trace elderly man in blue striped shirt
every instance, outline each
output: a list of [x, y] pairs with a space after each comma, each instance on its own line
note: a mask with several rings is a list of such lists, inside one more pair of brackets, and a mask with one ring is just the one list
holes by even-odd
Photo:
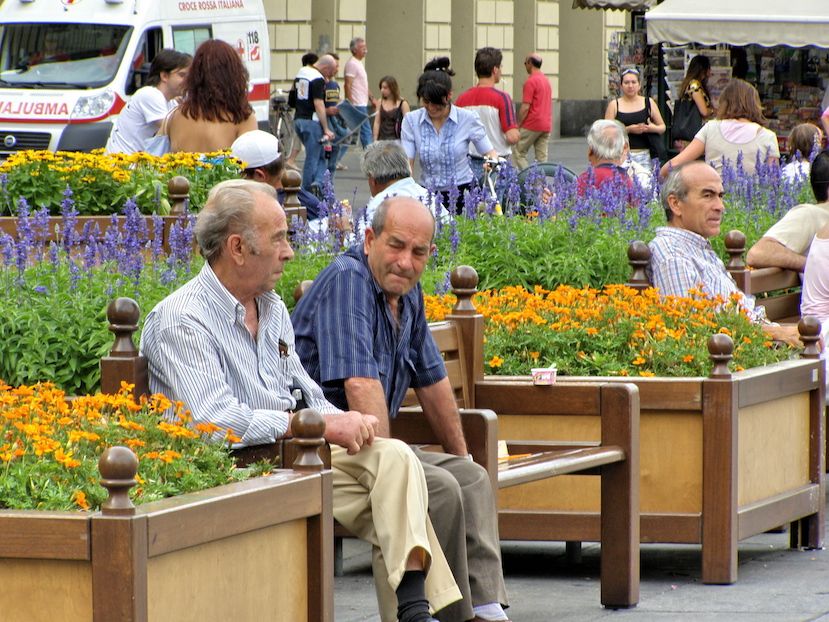
[[[327, 398], [337, 406], [375, 413], [379, 418], [378, 437], [390, 436], [389, 417], [396, 416], [408, 388], [412, 385], [427, 418], [446, 453], [415, 450], [422, 463], [428, 487], [430, 516], [464, 599], [438, 614], [442, 621], [504, 621], [507, 598], [502, 573], [495, 501], [487, 471], [469, 459], [455, 399], [439, 352], [426, 323], [420, 276], [434, 248], [435, 217], [420, 201], [410, 197], [397, 196], [386, 199], [377, 209], [362, 244], [351, 248], [320, 273], [293, 311], [297, 350], [305, 368], [322, 387]], [[394, 593], [380, 594], [383, 621], [392, 620]]]
[[402, 622], [432, 622], [429, 607], [437, 611], [461, 597], [427, 514], [427, 491], [422, 467], [407, 444], [391, 439], [375, 438], [379, 423], [375, 416], [352, 410], [344, 412], [326, 400], [319, 386], [305, 372], [294, 349], [294, 335], [285, 305], [272, 289], [293, 253], [288, 240], [287, 220], [271, 186], [249, 180], [230, 180], [214, 186], [196, 224], [196, 238], [206, 262], [198, 276], [162, 301], [146, 318], [140, 349], [148, 359], [151, 390], [183, 402], [191, 411], [194, 423], [209, 422], [234, 431], [243, 446], [269, 443], [287, 435], [295, 402], [290, 387], [300, 386], [309, 406], [322, 412], [326, 422], [325, 437], [331, 444], [334, 517], [351, 531], [380, 549], [385, 563], [382, 589], [395, 591], [399, 605], [395, 615]]

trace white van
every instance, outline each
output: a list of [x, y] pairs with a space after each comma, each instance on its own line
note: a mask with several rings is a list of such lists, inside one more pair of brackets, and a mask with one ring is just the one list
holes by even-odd
[[261, 128], [267, 129], [270, 65], [268, 30], [262, 0], [0, 0], [0, 158], [24, 149], [86, 151], [105, 146], [113, 120], [135, 91], [144, 85], [151, 61], [159, 50], [166, 47], [193, 54], [198, 45], [211, 37], [233, 44], [245, 62], [251, 77], [249, 96]]

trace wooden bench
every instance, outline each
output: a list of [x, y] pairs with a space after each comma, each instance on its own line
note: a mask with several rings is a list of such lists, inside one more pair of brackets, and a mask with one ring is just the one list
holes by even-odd
[[[639, 416], [638, 391], [635, 386], [622, 383], [594, 383], [573, 388], [563, 385], [537, 386], [519, 379], [503, 390], [530, 412], [565, 415], [569, 409], [581, 409], [589, 403], [592, 414], [601, 419], [601, 439], [596, 441], [556, 443], [550, 442], [508, 441], [507, 446], [512, 454], [531, 454], [499, 465], [497, 457], [498, 421], [493, 410], [475, 408], [474, 380], [482, 375], [483, 318], [475, 312], [471, 299], [477, 284], [477, 274], [470, 268], [461, 267], [452, 274], [453, 291], [458, 295], [458, 303], [448, 321], [436, 324], [432, 329], [445, 360], [451, 383], [456, 392], [468, 448], [475, 461], [488, 469], [495, 489], [500, 490], [560, 475], [593, 475], [601, 478], [601, 518], [595, 521], [602, 546], [601, 569], [601, 602], [605, 607], [622, 608], [636, 606], [639, 596], [639, 561], [638, 438]], [[115, 391], [123, 380], [136, 384], [138, 393], [148, 390], [146, 361], [137, 352], [133, 339], [138, 319], [138, 305], [129, 299], [118, 299], [111, 304], [107, 313], [115, 339], [111, 354], [101, 360], [102, 391]], [[409, 409], [392, 421], [392, 435], [409, 443], [432, 445], [437, 442], [426, 420], [413, 409]], [[258, 457], [269, 456], [277, 464], [282, 464], [291, 450], [291, 442], [245, 449], [244, 461], [253, 451]], [[574, 401], [560, 400], [560, 394], [567, 390], [577, 393]]]
[[[771, 320], [780, 323], [797, 323], [800, 319], [801, 276], [797, 271], [774, 268], [751, 269], [745, 263], [743, 258], [746, 250], [746, 239], [744, 234], [737, 230], [731, 230], [723, 239], [729, 258], [725, 265], [727, 270], [731, 274], [740, 290], [755, 297], [758, 305], [765, 307], [767, 317]], [[627, 285], [639, 290], [652, 287], [645, 271], [652, 256], [646, 242], [634, 241], [628, 246], [628, 260], [631, 267], [631, 275]]]
[[[526, 379], [517, 379], [501, 389], [530, 412], [564, 416], [588, 402], [594, 407], [591, 413], [601, 419], [601, 440], [576, 442], [504, 440], [508, 453], [522, 458], [498, 463], [498, 419], [495, 412], [484, 404], [475, 404], [475, 384], [483, 375], [483, 317], [477, 313], [471, 299], [477, 291], [478, 275], [472, 267], [460, 266], [449, 277], [457, 302], [446, 321], [431, 323], [430, 330], [443, 357], [450, 383], [454, 391], [469, 452], [489, 472], [495, 491], [563, 475], [599, 475], [601, 479], [601, 523], [599, 539], [602, 544], [601, 569], [601, 603], [608, 608], [634, 607], [638, 601], [639, 583], [638, 488], [638, 395], [632, 386], [619, 384], [594, 384], [571, 389], [578, 392], [577, 401], [561, 404], [558, 393], [572, 388], [563, 385], [536, 386]], [[441, 449], [426, 419], [420, 414], [415, 393], [410, 389], [400, 413], [390, 422], [392, 435], [409, 443]], [[302, 281], [293, 293], [297, 301], [312, 285], [313, 281]], [[335, 537], [351, 535], [335, 522]], [[551, 536], [545, 540], [564, 539]]]

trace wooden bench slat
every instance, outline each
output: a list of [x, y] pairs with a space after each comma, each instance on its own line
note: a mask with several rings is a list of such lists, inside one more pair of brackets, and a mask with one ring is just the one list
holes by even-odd
[[558, 475], [577, 473], [581, 471], [619, 462], [625, 461], [625, 453], [622, 448], [614, 446], [604, 446], [592, 448], [583, 448], [566, 451], [546, 452], [519, 459], [513, 463], [499, 464], [498, 481], [499, 489], [535, 481]]

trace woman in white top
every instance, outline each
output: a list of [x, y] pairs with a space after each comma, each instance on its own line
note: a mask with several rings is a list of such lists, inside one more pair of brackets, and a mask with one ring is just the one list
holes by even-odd
[[816, 317], [821, 323], [822, 328], [821, 335], [824, 341], [824, 356], [827, 351], [826, 342], [829, 337], [829, 225], [826, 225], [818, 231], [810, 246], [803, 278], [803, 283], [801, 303], [801, 316], [811, 315]]
[[685, 149], [663, 166], [659, 174], [664, 178], [671, 168], [698, 159], [704, 155], [706, 161], [720, 172], [726, 160], [734, 167], [739, 155], [742, 154], [742, 168], [748, 174], [755, 173], [757, 158], [769, 164], [778, 163], [780, 155], [776, 135], [765, 127], [766, 120], [763, 115], [758, 93], [752, 85], [740, 79], [732, 79], [723, 91], [718, 102], [717, 118], [707, 122]]
[[165, 117], [175, 104], [175, 99], [182, 95], [184, 81], [193, 58], [188, 54], [171, 49], [161, 49], [152, 61], [146, 84], [135, 93], [116, 119], [105, 149], [106, 153], [124, 153], [128, 154], [143, 151], [148, 140], [155, 135]]
[[810, 171], [812, 153], [820, 150], [823, 142], [823, 133], [817, 126], [811, 123], [803, 123], [795, 126], [790, 133], [787, 142], [789, 154], [789, 162], [782, 168], [781, 173], [785, 178], [793, 180], [797, 179], [808, 180]]

